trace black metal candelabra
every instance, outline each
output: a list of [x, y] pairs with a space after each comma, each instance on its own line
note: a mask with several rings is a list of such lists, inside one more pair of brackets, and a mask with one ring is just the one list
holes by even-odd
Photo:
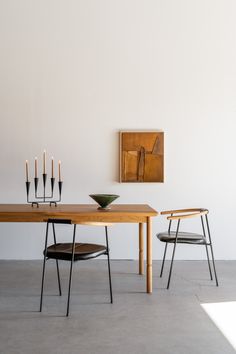
[[39, 179], [38, 177], [34, 177], [34, 196], [35, 200], [30, 200], [29, 196], [30, 192], [30, 186], [31, 182], [27, 179], [26, 183], [27, 203], [31, 203], [33, 208], [35, 204], [38, 208], [40, 203], [49, 203], [51, 207], [51, 205], [53, 205], [57, 206], [57, 203], [61, 201], [61, 197], [62, 187], [63, 182], [60, 179], [58, 182], [58, 188], [59, 196], [57, 200], [53, 200], [54, 196], [54, 194], [55, 178], [53, 177], [50, 178], [51, 184], [51, 192], [50, 196], [46, 195], [47, 173], [43, 173], [42, 175], [43, 187], [43, 195], [38, 195], [38, 189]]

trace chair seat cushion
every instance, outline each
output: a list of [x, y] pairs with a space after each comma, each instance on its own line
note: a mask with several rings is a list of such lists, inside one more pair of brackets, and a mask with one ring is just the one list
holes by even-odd
[[[197, 244], [206, 244], [206, 241], [203, 235], [194, 233], [186, 232], [179, 232], [178, 234], [177, 243]], [[167, 230], [166, 232], [162, 232], [157, 234], [157, 238], [161, 241], [164, 242], [173, 243], [175, 242], [176, 234], [173, 230], [169, 234]]]
[[[101, 255], [106, 254], [107, 254], [107, 249], [105, 246], [96, 244], [82, 243], [75, 243], [75, 248], [74, 259], [75, 261], [80, 260], [86, 260], [91, 258], [95, 258]], [[47, 249], [47, 257], [49, 258], [65, 260], [71, 260], [72, 252], [72, 248], [73, 244], [71, 243], [59, 243], [51, 245]], [[45, 255], [45, 250], [44, 253]]]

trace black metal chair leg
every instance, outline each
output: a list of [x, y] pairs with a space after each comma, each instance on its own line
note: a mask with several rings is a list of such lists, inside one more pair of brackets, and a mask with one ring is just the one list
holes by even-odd
[[210, 275], [210, 279], [213, 280], [212, 272], [210, 262], [208, 248], [206, 244], [206, 250], [207, 256], [208, 264]]
[[207, 239], [205, 230], [203, 217], [201, 214], [201, 220], [203, 232], [203, 240], [205, 244], [207, 257], [209, 270], [210, 274], [210, 279], [213, 280], [211, 268], [209, 256], [207, 243]]
[[41, 289], [40, 304], [40, 310], [38, 311], [42, 312], [42, 306], [43, 296], [44, 284], [45, 272], [46, 256], [44, 255], [43, 270], [42, 276]]
[[213, 268], [215, 276], [216, 284], [216, 286], [219, 286], [218, 282], [218, 278], [217, 277], [215, 263], [213, 251], [212, 245], [210, 245], [212, 257]]
[[[59, 293], [60, 297], [62, 295], [61, 288], [60, 276], [59, 269], [59, 263], [57, 259], [56, 259], [57, 275], [58, 281]], [[52, 224], [53, 230], [54, 243], [56, 246], [57, 241], [56, 243], [56, 238], [55, 227], [54, 223]]]
[[169, 274], [167, 286], [167, 289], [169, 289], [170, 283], [172, 272], [174, 258], [176, 246], [176, 242], [174, 245], [172, 256], [170, 269]]
[[60, 278], [59, 267], [59, 263], [57, 259], [56, 260], [57, 274], [58, 281], [59, 293], [60, 297], [62, 295], [61, 286]]
[[177, 241], [179, 228], [180, 220], [178, 220], [177, 228], [176, 233], [176, 237], [173, 250], [172, 256], [170, 269], [169, 274], [167, 286], [167, 289], [169, 289], [170, 283], [172, 272], [174, 258], [175, 252]]
[[48, 229], [49, 225], [47, 222], [46, 231], [45, 243], [44, 254], [43, 268], [42, 277], [41, 288], [40, 305], [40, 312], [42, 312], [43, 293], [44, 289], [44, 285], [45, 271], [46, 260], [47, 254], [46, 255], [47, 251], [47, 247], [48, 233]]
[[108, 270], [109, 280], [110, 296], [110, 302], [113, 303], [113, 299], [112, 286], [111, 278], [110, 263], [109, 247], [108, 240], [108, 233], [107, 226], [105, 226], [106, 239], [107, 253]]
[[164, 254], [162, 262], [161, 270], [160, 275], [161, 278], [162, 276], [164, 267], [165, 259], [166, 255], [167, 247], [168, 244], [166, 243], [165, 245]]
[[68, 318], [69, 314], [70, 300], [71, 285], [72, 277], [73, 265], [74, 261], [75, 245], [75, 239], [76, 229], [76, 225], [74, 225], [73, 240], [72, 251], [72, 255], [70, 267], [69, 283], [68, 292], [67, 309], [66, 315]]
[[70, 298], [71, 284], [72, 277], [73, 263], [73, 258], [72, 258], [70, 266], [70, 270], [69, 283], [68, 294], [67, 307], [67, 311], [66, 315], [68, 318], [69, 314]]
[[108, 267], [109, 279], [110, 295], [110, 302], [113, 303], [113, 298], [112, 289], [111, 276], [110, 265], [109, 250], [107, 256], [108, 263]]
[[220, 285], [218, 284], [218, 280], [216, 272], [215, 262], [214, 257], [212, 244], [211, 240], [211, 236], [210, 231], [208, 219], [207, 215], [205, 215], [207, 227], [208, 233], [210, 244], [212, 259], [214, 273], [216, 282], [216, 286]]

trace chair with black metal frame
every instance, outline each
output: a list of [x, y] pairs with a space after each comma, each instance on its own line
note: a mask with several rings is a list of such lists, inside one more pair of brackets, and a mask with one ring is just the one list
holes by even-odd
[[[162, 277], [164, 266], [168, 243], [172, 243], [174, 245], [172, 255], [167, 285], [167, 289], [169, 289], [172, 272], [175, 253], [177, 243], [186, 244], [201, 245], [205, 246], [206, 250], [208, 264], [210, 275], [211, 280], [213, 280], [212, 271], [209, 256], [208, 247], [210, 247], [212, 259], [212, 263], [213, 267], [216, 284], [218, 287], [218, 280], [216, 272], [215, 262], [214, 257], [211, 236], [209, 225], [208, 216], [209, 211], [207, 209], [199, 208], [192, 208], [190, 209], [170, 210], [161, 212], [161, 215], [168, 215], [167, 219], [169, 223], [168, 231], [162, 232], [157, 234], [157, 238], [162, 242], [165, 242], [165, 246], [161, 269], [160, 277]], [[202, 230], [202, 234], [195, 233], [189, 232], [183, 232], [179, 231], [181, 221], [196, 217], [200, 217], [201, 221]], [[177, 223], [175, 231], [171, 231], [172, 223], [174, 221], [178, 222]]]
[[[110, 294], [110, 302], [113, 303], [112, 286], [111, 280], [110, 261], [109, 249], [108, 236], [108, 226], [112, 225], [111, 223], [93, 222], [81, 222], [77, 224], [91, 226], [103, 226], [105, 229], [106, 245], [95, 244], [89, 243], [76, 243], [76, 224], [71, 221], [66, 219], [48, 219], [47, 221], [45, 242], [43, 267], [41, 288], [40, 307], [40, 312], [42, 312], [43, 295], [44, 289], [45, 268], [46, 264], [46, 260], [51, 259], [55, 259], [56, 261], [58, 284], [59, 290], [59, 294], [61, 297], [61, 285], [58, 261], [59, 260], [71, 261], [70, 262], [69, 284], [68, 288], [67, 309], [66, 316], [69, 316], [70, 299], [71, 285], [72, 279], [73, 263], [77, 261], [86, 260], [98, 257], [102, 255], [107, 255], [108, 267], [109, 282]], [[73, 225], [73, 236], [72, 243], [57, 243], [56, 236], [55, 228], [55, 224], [66, 224]], [[52, 228], [54, 241], [54, 244], [48, 246], [49, 225], [52, 224]]]

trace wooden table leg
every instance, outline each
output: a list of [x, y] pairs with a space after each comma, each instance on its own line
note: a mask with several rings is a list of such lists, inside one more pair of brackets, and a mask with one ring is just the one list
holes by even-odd
[[139, 223], [139, 274], [142, 275], [144, 274], [144, 260], [143, 251], [144, 247], [143, 232], [143, 223]]
[[147, 281], [147, 293], [152, 293], [152, 230], [151, 217], [147, 217], [147, 231], [146, 236], [147, 254], [147, 263], [146, 265], [147, 269], [146, 273]]

